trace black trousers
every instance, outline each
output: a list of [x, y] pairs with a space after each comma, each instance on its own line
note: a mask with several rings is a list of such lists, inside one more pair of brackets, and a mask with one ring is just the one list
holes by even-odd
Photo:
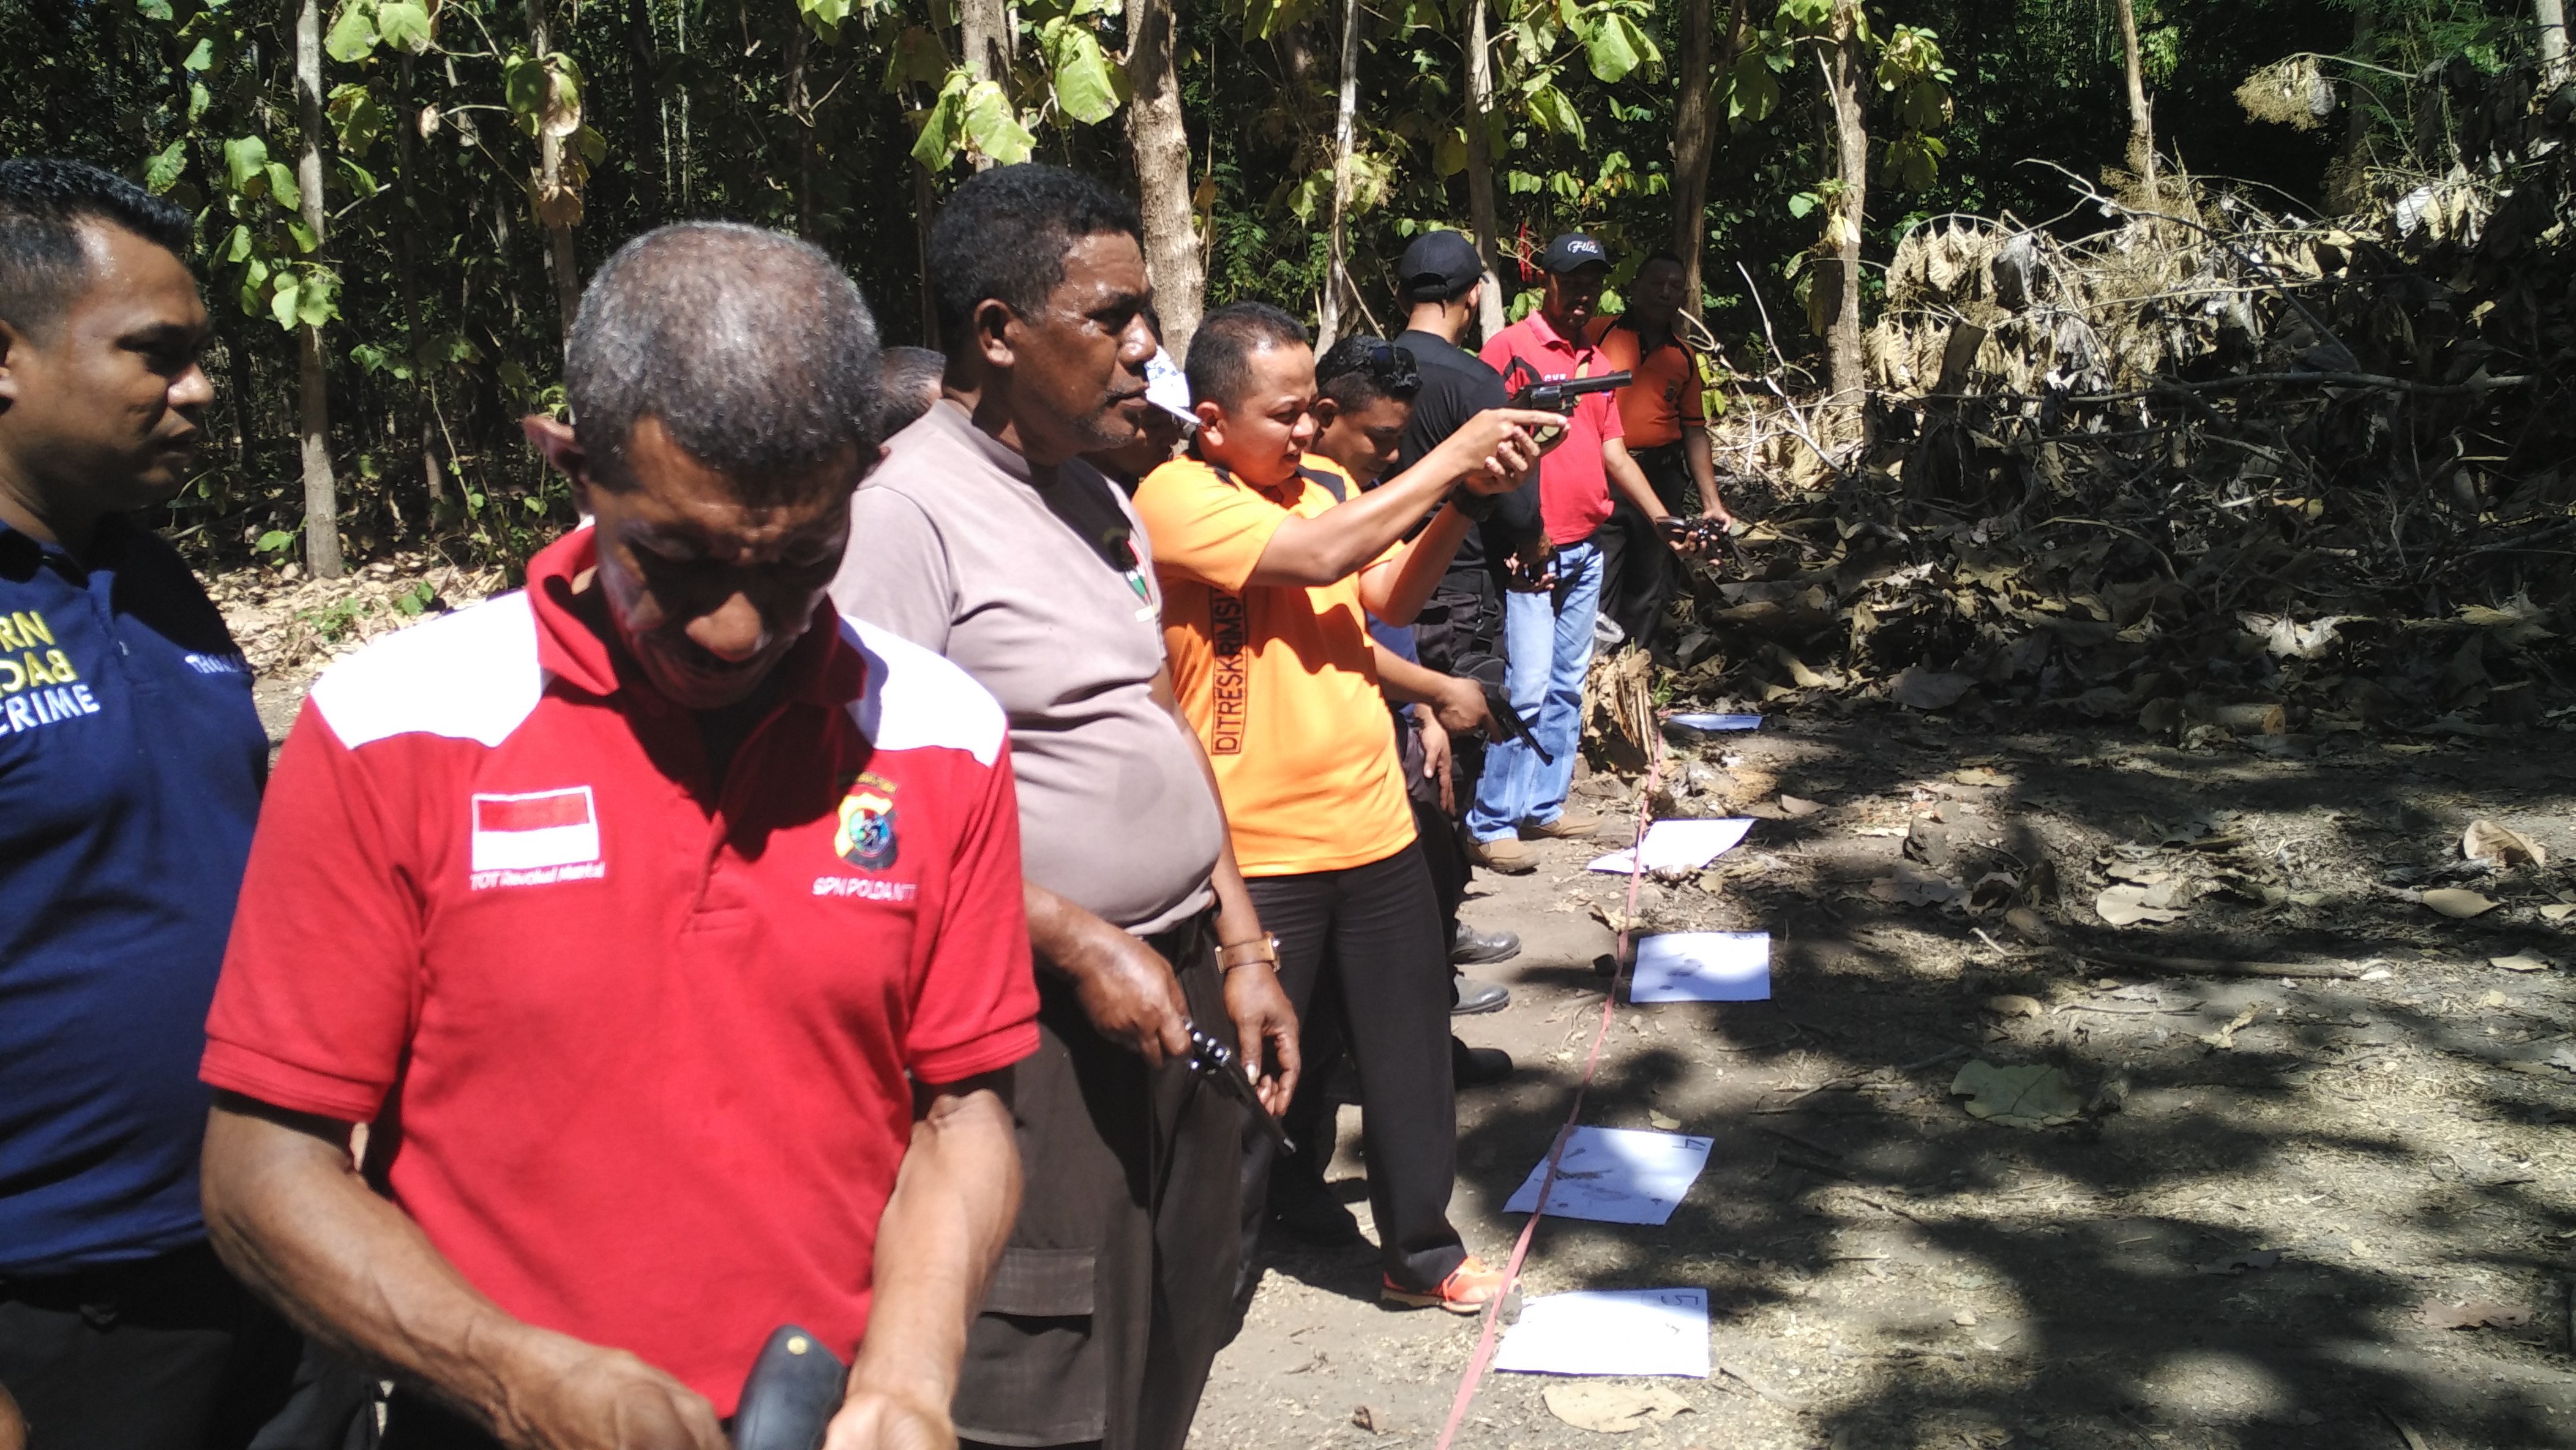
[[[1459, 1235], [1446, 1216], [1455, 1175], [1456, 1123], [1449, 1043], [1451, 976], [1431, 880], [1417, 845], [1382, 860], [1350, 869], [1250, 879], [1247, 884], [1265, 927], [1281, 940], [1281, 981], [1305, 1025], [1306, 1062], [1319, 1072], [1346, 1041], [1359, 1075], [1371, 1205], [1386, 1275], [1404, 1288], [1425, 1289], [1439, 1285], [1467, 1256]], [[1273, 1149], [1265, 1133], [1244, 1134], [1243, 1266], [1236, 1293], [1237, 1313], [1248, 1304], [1258, 1276], [1253, 1253], [1262, 1226]], [[1333, 1150], [1327, 1106], [1289, 1128], [1310, 1171], [1319, 1172]]]
[[16, 1401], [27, 1427], [29, 1450], [243, 1450], [287, 1403], [294, 1384], [303, 1342], [290, 1326], [233, 1279], [205, 1244], [153, 1258], [38, 1279], [0, 1280], [0, 1383]]
[[[1614, 488], [1612, 516], [1592, 536], [1602, 558], [1601, 611], [1617, 623], [1629, 641], [1649, 648], [1683, 574], [1679, 559], [1657, 535], [1652, 521]], [[1669, 512], [1686, 517], [1698, 512], [1697, 491], [1689, 476], [1680, 443], [1636, 451], [1634, 456], [1657, 496]]]
[[[1140, 1057], [1094, 1032], [1069, 986], [1042, 969], [1039, 1052], [1012, 1069], [1025, 1188], [1020, 1214], [970, 1336], [953, 1414], [964, 1445], [1045, 1446], [1097, 1443], [1115, 1450], [1181, 1450], [1215, 1354], [1232, 1332], [1243, 1112], [1179, 1062], [1149, 1072]], [[1193, 1019], [1231, 1042], [1212, 937], [1203, 918], [1151, 941], [1176, 967]]]

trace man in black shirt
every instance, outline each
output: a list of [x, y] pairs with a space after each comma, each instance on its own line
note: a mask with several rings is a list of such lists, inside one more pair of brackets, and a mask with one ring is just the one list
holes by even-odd
[[[1476, 413], [1505, 405], [1508, 395], [1500, 373], [1458, 345], [1476, 315], [1485, 277], [1473, 242], [1457, 231], [1434, 231], [1415, 239], [1398, 264], [1399, 287], [1411, 309], [1406, 331], [1393, 341], [1413, 354], [1422, 379], [1393, 473], [1408, 469]], [[1465, 537], [1447, 573], [1415, 621], [1415, 642], [1424, 666], [1443, 673], [1472, 677], [1499, 687], [1504, 682], [1502, 590], [1542, 579], [1549, 546], [1542, 526], [1536, 469], [1518, 491], [1497, 497], [1492, 516]], [[1517, 839], [1485, 843], [1484, 864], [1511, 875], [1535, 869], [1535, 854]], [[1483, 756], [1474, 740], [1462, 738], [1453, 756], [1459, 800], [1472, 799]], [[1468, 954], [1464, 960], [1493, 960]]]

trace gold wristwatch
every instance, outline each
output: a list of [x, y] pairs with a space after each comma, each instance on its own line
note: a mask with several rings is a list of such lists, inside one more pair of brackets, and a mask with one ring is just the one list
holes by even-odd
[[1266, 964], [1276, 970], [1279, 964], [1279, 939], [1273, 934], [1265, 934], [1261, 938], [1218, 947], [1218, 960], [1221, 973], [1257, 963]]

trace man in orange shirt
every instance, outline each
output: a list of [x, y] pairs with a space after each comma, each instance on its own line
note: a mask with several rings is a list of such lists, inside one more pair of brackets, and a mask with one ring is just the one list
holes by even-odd
[[[1732, 519], [1717, 495], [1703, 400], [1705, 383], [1699, 358], [1677, 331], [1676, 320], [1686, 292], [1683, 264], [1666, 252], [1648, 257], [1630, 284], [1627, 311], [1620, 316], [1595, 320], [1585, 329], [1605, 371], [1630, 371], [1635, 379], [1615, 395], [1627, 448], [1663, 504], [1677, 516], [1698, 513], [1731, 525]], [[1680, 561], [1654, 537], [1655, 524], [1627, 500], [1614, 493], [1612, 516], [1595, 537], [1602, 557], [1601, 611], [1617, 623], [1625, 639], [1648, 646], [1680, 577]]]
[[[1483, 498], [1516, 488], [1538, 456], [1530, 430], [1559, 422], [1554, 414], [1496, 409], [1477, 415], [1405, 474], [1363, 495], [1335, 465], [1306, 453], [1314, 438], [1314, 360], [1302, 325], [1268, 304], [1235, 303], [1209, 314], [1195, 335], [1186, 366], [1200, 426], [1191, 454], [1148, 475], [1133, 501], [1153, 542], [1174, 691], [1207, 746], [1239, 864], [1261, 919], [1279, 940], [1279, 974], [1302, 1018], [1328, 965], [1345, 1006], [1345, 1031], [1359, 1070], [1373, 1205], [1389, 1302], [1473, 1313], [1499, 1292], [1501, 1274], [1468, 1253], [1446, 1214], [1455, 1168], [1455, 1110], [1450, 1070], [1448, 953], [1371, 655], [1366, 616], [1410, 624], [1446, 567]], [[1251, 1146], [1245, 1184], [1247, 1250], [1260, 1225], [1270, 1161], [1267, 1142]], [[1256, 1281], [1248, 1251], [1238, 1301]], [[1428, 514], [1432, 520], [1410, 544], [1402, 536]]]

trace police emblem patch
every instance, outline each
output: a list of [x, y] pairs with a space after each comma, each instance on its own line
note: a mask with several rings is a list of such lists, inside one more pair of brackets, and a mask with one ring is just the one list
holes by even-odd
[[872, 774], [861, 774], [851, 782], [839, 806], [833, 849], [843, 861], [866, 870], [884, 870], [894, 865], [898, 856], [893, 783]]

